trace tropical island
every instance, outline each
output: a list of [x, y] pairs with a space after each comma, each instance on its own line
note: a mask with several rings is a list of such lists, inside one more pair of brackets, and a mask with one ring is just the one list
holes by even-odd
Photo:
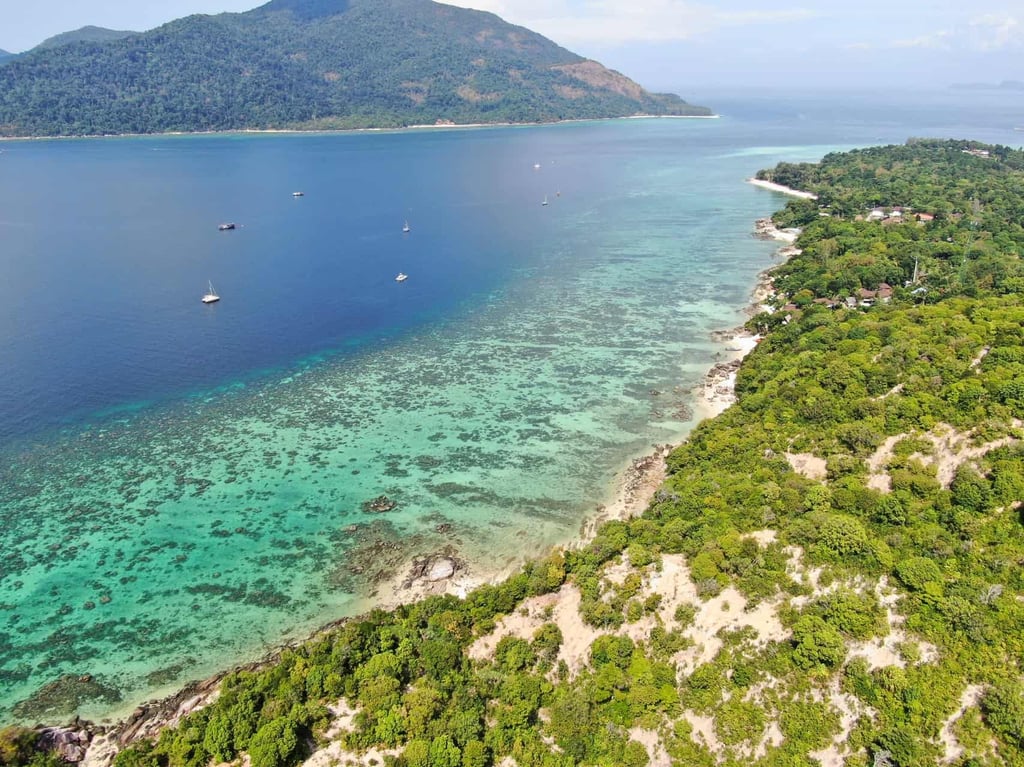
[[27, 137], [253, 130], [321, 130], [463, 124], [532, 123], [642, 115], [710, 116], [710, 109], [689, 104], [673, 94], [652, 94], [625, 76], [571, 52], [540, 35], [487, 13], [421, 0], [274, 0], [249, 12], [190, 16], [141, 34], [88, 27], [56, 37], [0, 65], [0, 136]]
[[[621, 765], [963, 765], [1024, 765], [1024, 510], [1024, 151], [964, 141], [913, 140], [904, 145], [830, 154], [817, 164], [781, 164], [757, 177], [817, 196], [792, 199], [761, 230], [801, 229], [787, 260], [767, 276], [773, 292], [746, 327], [762, 339], [736, 370], [734, 406], [704, 422], [666, 458], [668, 476], [638, 517], [606, 522], [585, 545], [551, 552], [501, 583], [482, 586], [462, 598], [445, 593], [345, 622], [268, 662], [191, 688], [163, 706], [144, 706], [125, 724], [106, 732], [75, 720], [67, 729], [10, 727], [0, 732], [0, 764], [57, 767], [68, 760], [125, 767], [202, 767], [223, 762], [269, 767], [389, 764], [417, 767]], [[21, 718], [53, 718], [59, 696], [72, 703], [103, 685], [89, 678], [19, 704]]]

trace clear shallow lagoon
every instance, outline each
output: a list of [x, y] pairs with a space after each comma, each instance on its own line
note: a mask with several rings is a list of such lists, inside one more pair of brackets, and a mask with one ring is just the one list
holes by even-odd
[[[1023, 117], [979, 96], [982, 106], [962, 114], [932, 105], [903, 113], [820, 103], [722, 102], [722, 120], [640, 120], [525, 128], [306, 136], [201, 136], [5, 143], [0, 159], [0, 717], [58, 676], [89, 674], [119, 690], [124, 702], [84, 705], [81, 713], [99, 717], [241, 660], [366, 605], [367, 578], [416, 554], [453, 544], [479, 569], [492, 568], [573, 536], [584, 516], [603, 500], [627, 459], [686, 434], [690, 391], [720, 350], [708, 333], [738, 324], [757, 274], [772, 263], [773, 245], [751, 239], [752, 221], [784, 201], [741, 182], [760, 167], [786, 160], [814, 160], [829, 150], [931, 134], [1013, 141]], [[383, 493], [400, 504], [390, 514], [367, 513], [362, 504]], [[198, 302], [209, 279], [223, 297], [215, 306]], [[222, 221], [238, 222], [236, 232], [217, 232]]]

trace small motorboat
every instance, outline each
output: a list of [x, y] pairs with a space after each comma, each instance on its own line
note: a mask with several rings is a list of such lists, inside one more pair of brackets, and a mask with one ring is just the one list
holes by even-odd
[[304, 192], [300, 191], [296, 191], [292, 193], [293, 198], [294, 197], [302, 197], [304, 196]]
[[395, 281], [400, 282], [402, 282], [408, 279], [408, 275], [405, 274], [400, 272], [395, 278]]
[[236, 224], [229, 222], [227, 223], [223, 223], [218, 226], [218, 231], [227, 231], [236, 229]]

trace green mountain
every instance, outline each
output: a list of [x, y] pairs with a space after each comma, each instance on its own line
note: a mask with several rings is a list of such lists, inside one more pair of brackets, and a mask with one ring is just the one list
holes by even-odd
[[320, 128], [392, 127], [443, 122], [530, 122], [649, 114], [706, 116], [708, 109], [690, 105], [673, 95], [649, 93], [627, 77], [581, 57], [524, 28], [510, 25], [493, 14], [448, 6], [425, 0], [276, 0], [247, 13], [185, 17], [148, 32], [106, 42], [86, 41], [27, 52], [0, 70], [0, 136], [81, 135], [273, 128], [313, 129]]
[[0, 49], [0, 64], [7, 60], [11, 58], [15, 55], [7, 51]]
[[122, 31], [93, 26], [85, 26], [76, 30], [56, 35], [45, 40], [32, 50], [44, 50], [56, 48], [78, 42], [103, 43], [122, 39], [138, 33], [131, 31]]

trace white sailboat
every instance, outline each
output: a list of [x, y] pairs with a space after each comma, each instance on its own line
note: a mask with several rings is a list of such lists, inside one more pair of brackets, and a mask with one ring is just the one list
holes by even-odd
[[402, 229], [403, 233], [407, 233], [411, 231], [411, 228], [407, 220], [406, 220], [404, 224]]
[[202, 296], [201, 300], [204, 304], [208, 304], [216, 302], [220, 300], [219, 295], [215, 291], [212, 285], [212, 281], [208, 281], [208, 292]]
[[548, 201], [546, 194], [541, 204], [542, 206], [546, 206], [549, 204]]
[[408, 275], [404, 273], [400, 272], [396, 277], [395, 280], [399, 282], [402, 282], [408, 279]]

